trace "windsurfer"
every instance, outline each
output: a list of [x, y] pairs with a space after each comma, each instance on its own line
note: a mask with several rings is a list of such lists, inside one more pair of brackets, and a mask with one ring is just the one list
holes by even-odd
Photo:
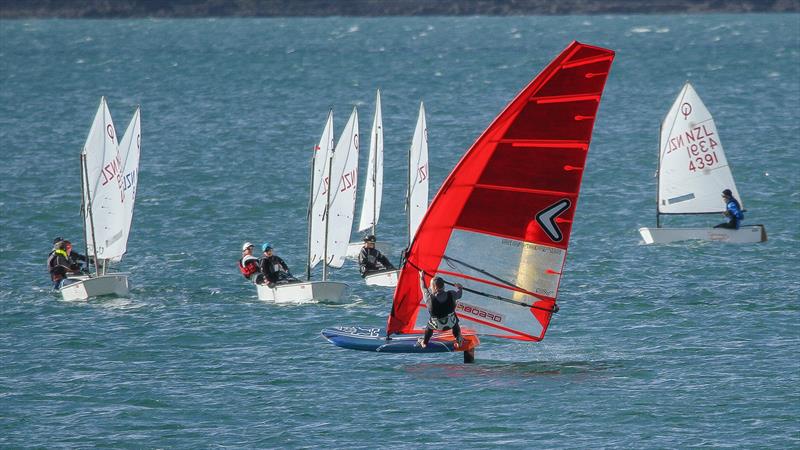
[[418, 343], [422, 348], [426, 348], [433, 334], [434, 330], [443, 331], [452, 329], [452, 331], [457, 343], [456, 347], [460, 347], [463, 339], [462, 337], [458, 318], [455, 312], [457, 304], [457, 300], [461, 298], [463, 292], [461, 284], [455, 283], [456, 290], [445, 291], [444, 287], [445, 285], [444, 280], [438, 276], [432, 278], [430, 285], [430, 289], [425, 285], [424, 276], [424, 272], [420, 270], [420, 286], [423, 292], [428, 310], [430, 314], [430, 319], [426, 325], [424, 337], [419, 339]]
[[369, 235], [364, 238], [364, 244], [358, 256], [360, 273], [362, 278], [371, 273], [387, 270], [394, 270], [395, 268], [388, 259], [382, 252], [375, 248], [376, 238], [374, 235]]
[[722, 213], [727, 219], [727, 221], [719, 224], [713, 228], [739, 229], [740, 224], [744, 217], [739, 201], [733, 197], [732, 191], [729, 188], [722, 191], [722, 197], [726, 204], [726, 210]]
[[266, 278], [268, 285], [273, 286], [276, 284], [283, 284], [300, 281], [292, 275], [287, 265], [282, 258], [274, 254], [271, 244], [267, 242], [262, 245], [263, 254], [260, 263], [260, 271]]

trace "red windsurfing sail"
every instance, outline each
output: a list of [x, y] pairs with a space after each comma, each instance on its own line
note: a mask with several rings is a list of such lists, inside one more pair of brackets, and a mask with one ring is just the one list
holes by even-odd
[[388, 334], [418, 332], [428, 320], [419, 284], [419, 271], [442, 276], [449, 282], [463, 284], [464, 293], [457, 310], [463, 328], [483, 334], [522, 340], [542, 340], [554, 309], [596, 113], [614, 55], [611, 50], [573, 42], [538, 75], [505, 109], [465, 154], [443, 184], [420, 225], [401, 272], [387, 329]]

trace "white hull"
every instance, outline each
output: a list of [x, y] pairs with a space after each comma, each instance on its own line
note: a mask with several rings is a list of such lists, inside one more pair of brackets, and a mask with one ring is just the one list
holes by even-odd
[[63, 299], [68, 301], [77, 300], [85, 300], [92, 297], [107, 295], [114, 295], [122, 297], [127, 296], [129, 292], [128, 274], [119, 273], [115, 274], [98, 276], [85, 276], [69, 277], [60, 291]]
[[373, 286], [394, 287], [397, 285], [399, 273], [399, 270], [392, 270], [377, 273], [369, 274], [364, 278], [366, 285]]
[[256, 285], [259, 300], [275, 302], [276, 303], [303, 303], [323, 301], [336, 302], [342, 301], [348, 288], [347, 284], [338, 282], [322, 281], [314, 281], [310, 282], [305, 282], [285, 284], [280, 284], [272, 288], [266, 285]]
[[766, 231], [763, 225], [754, 225], [752, 226], [744, 226], [737, 230], [720, 228], [649, 228], [645, 227], [638, 229], [641, 235], [645, 244], [662, 244], [686, 240], [696, 240], [717, 241], [729, 243], [755, 243], [767, 241]]
[[[364, 243], [362, 242], [350, 242], [347, 248], [346, 254], [346, 258], [357, 259], [360, 252], [363, 247]], [[391, 247], [387, 244], [382, 242], [380, 243], [376, 243], [376, 247], [379, 251], [385, 255], [390, 255]]]

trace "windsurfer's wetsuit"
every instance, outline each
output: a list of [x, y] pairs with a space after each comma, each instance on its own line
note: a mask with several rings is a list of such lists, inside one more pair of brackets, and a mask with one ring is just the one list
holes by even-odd
[[730, 197], [726, 204], [726, 210], [724, 213], [728, 220], [715, 226], [715, 228], [738, 229], [740, 228], [740, 224], [744, 217], [740, 203], [734, 197]]
[[420, 277], [422, 290], [425, 297], [426, 304], [430, 315], [430, 319], [425, 328], [423, 347], [427, 345], [433, 334], [434, 330], [445, 331], [451, 329], [457, 341], [461, 343], [462, 337], [458, 318], [455, 313], [458, 298], [459, 300], [463, 293], [462, 289], [452, 290], [447, 291], [441, 290], [435, 293], [430, 291], [424, 284], [424, 277]]
[[[240, 271], [244, 277], [251, 281], [251, 279], [257, 284], [261, 284], [264, 279], [264, 275], [260, 271], [260, 263], [259, 259], [252, 255], [246, 255], [239, 260], [238, 264]], [[251, 278], [254, 274], [256, 278]]]
[[394, 270], [395, 268], [388, 259], [388, 258], [375, 248], [363, 247], [358, 256], [360, 273], [362, 278], [371, 273], [386, 270]]
[[294, 282], [295, 281], [299, 281], [291, 274], [287, 264], [282, 259], [276, 255], [273, 255], [268, 257], [266, 256], [261, 259], [260, 266], [260, 271], [266, 278], [269, 284]]

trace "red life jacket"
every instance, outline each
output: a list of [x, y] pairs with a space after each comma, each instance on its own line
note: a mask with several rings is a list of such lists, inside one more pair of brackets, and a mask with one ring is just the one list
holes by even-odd
[[247, 263], [243, 266], [241, 258], [238, 263], [239, 268], [244, 277], [248, 279], [254, 274], [259, 271], [258, 260], [252, 256], [252, 259], [248, 259]]

